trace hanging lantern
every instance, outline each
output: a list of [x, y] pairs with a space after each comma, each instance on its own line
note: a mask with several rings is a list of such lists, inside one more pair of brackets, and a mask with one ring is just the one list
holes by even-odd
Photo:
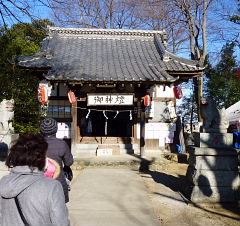
[[70, 90], [68, 93], [69, 102], [72, 104], [75, 104], [76, 102], [76, 98], [74, 92]]
[[39, 102], [43, 103], [41, 104], [46, 104], [48, 100], [48, 96], [47, 87], [44, 85], [39, 85], [38, 92], [38, 98]]
[[179, 86], [174, 86], [174, 92], [176, 99], [181, 99], [183, 96], [183, 92], [181, 86], [177, 85]]
[[145, 107], [149, 107], [151, 104], [151, 98], [149, 94], [148, 94], [146, 95], [145, 95], [144, 99], [144, 103]]

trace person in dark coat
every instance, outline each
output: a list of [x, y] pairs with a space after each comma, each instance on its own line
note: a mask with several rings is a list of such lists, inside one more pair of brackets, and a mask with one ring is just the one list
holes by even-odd
[[57, 125], [57, 121], [51, 118], [47, 118], [43, 120], [42, 119], [40, 126], [40, 130], [43, 135], [45, 138], [48, 144], [47, 157], [52, 159], [56, 161], [60, 166], [60, 173], [58, 177], [56, 179], [61, 182], [64, 191], [65, 197], [66, 204], [69, 200], [69, 194], [68, 187], [64, 173], [63, 168], [65, 166], [70, 167], [73, 163], [73, 156], [71, 152], [69, 147], [66, 142], [60, 139], [56, 138], [57, 129], [58, 129]]

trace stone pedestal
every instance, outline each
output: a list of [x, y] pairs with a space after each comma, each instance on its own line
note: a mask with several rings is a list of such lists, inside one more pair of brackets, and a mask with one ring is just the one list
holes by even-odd
[[8, 150], [11, 146], [14, 141], [18, 139], [19, 135], [18, 134], [6, 133], [2, 133], [1, 131], [0, 136], [0, 160], [4, 160], [7, 155]]
[[193, 202], [214, 203], [235, 203], [240, 207], [240, 188], [239, 165], [239, 151], [233, 148], [233, 134], [227, 133], [227, 130], [229, 123], [227, 119], [225, 109], [218, 109], [212, 98], [202, 98], [200, 108], [200, 112], [203, 120], [203, 124], [200, 128], [201, 133], [194, 133], [194, 146], [188, 147], [189, 153], [189, 164], [186, 176], [191, 184], [188, 191], [187, 195]]
[[20, 134], [12, 133], [4, 133], [6, 134], [0, 133], [0, 142], [5, 143], [9, 146], [7, 147], [10, 147], [14, 141], [18, 139], [19, 135]]
[[5, 156], [6, 157], [8, 149], [9, 149], [12, 144], [12, 142], [16, 140], [18, 138], [18, 134], [16, 134], [14, 133], [14, 129], [12, 125], [12, 121], [14, 116], [14, 109], [13, 111], [14, 105], [14, 99], [8, 100], [5, 99], [0, 102], [0, 147], [0, 160], [4, 160]]
[[188, 194], [192, 202], [211, 203], [233, 203], [240, 204], [240, 180], [238, 166], [239, 168], [239, 152], [237, 149], [229, 148], [218, 148], [196, 147], [189, 147], [189, 164], [186, 176], [192, 185], [189, 189]]
[[233, 134], [229, 133], [225, 133], [215, 132], [213, 133], [193, 133], [194, 141], [196, 147], [203, 147], [203, 148], [207, 147], [216, 148], [231, 148], [233, 144]]

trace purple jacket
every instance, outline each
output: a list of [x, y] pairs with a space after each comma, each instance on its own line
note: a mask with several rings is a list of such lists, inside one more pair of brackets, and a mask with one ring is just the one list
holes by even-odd
[[50, 136], [46, 136], [45, 138], [48, 144], [47, 157], [53, 159], [59, 163], [60, 167], [60, 174], [56, 179], [62, 183], [60, 184], [62, 184], [65, 196], [65, 202], [69, 202], [68, 188], [63, 170], [63, 166], [71, 166], [73, 163], [73, 156], [69, 147], [66, 142], [60, 139], [56, 138], [55, 134]]

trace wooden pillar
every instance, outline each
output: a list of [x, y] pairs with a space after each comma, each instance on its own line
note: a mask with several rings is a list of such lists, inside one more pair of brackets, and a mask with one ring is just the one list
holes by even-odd
[[77, 142], [78, 138], [77, 123], [77, 100], [76, 103], [75, 102], [72, 106], [72, 116], [71, 131], [71, 142], [72, 152], [75, 151], [75, 146]]
[[141, 112], [140, 130], [140, 156], [143, 157], [145, 156], [145, 108], [143, 108]]

